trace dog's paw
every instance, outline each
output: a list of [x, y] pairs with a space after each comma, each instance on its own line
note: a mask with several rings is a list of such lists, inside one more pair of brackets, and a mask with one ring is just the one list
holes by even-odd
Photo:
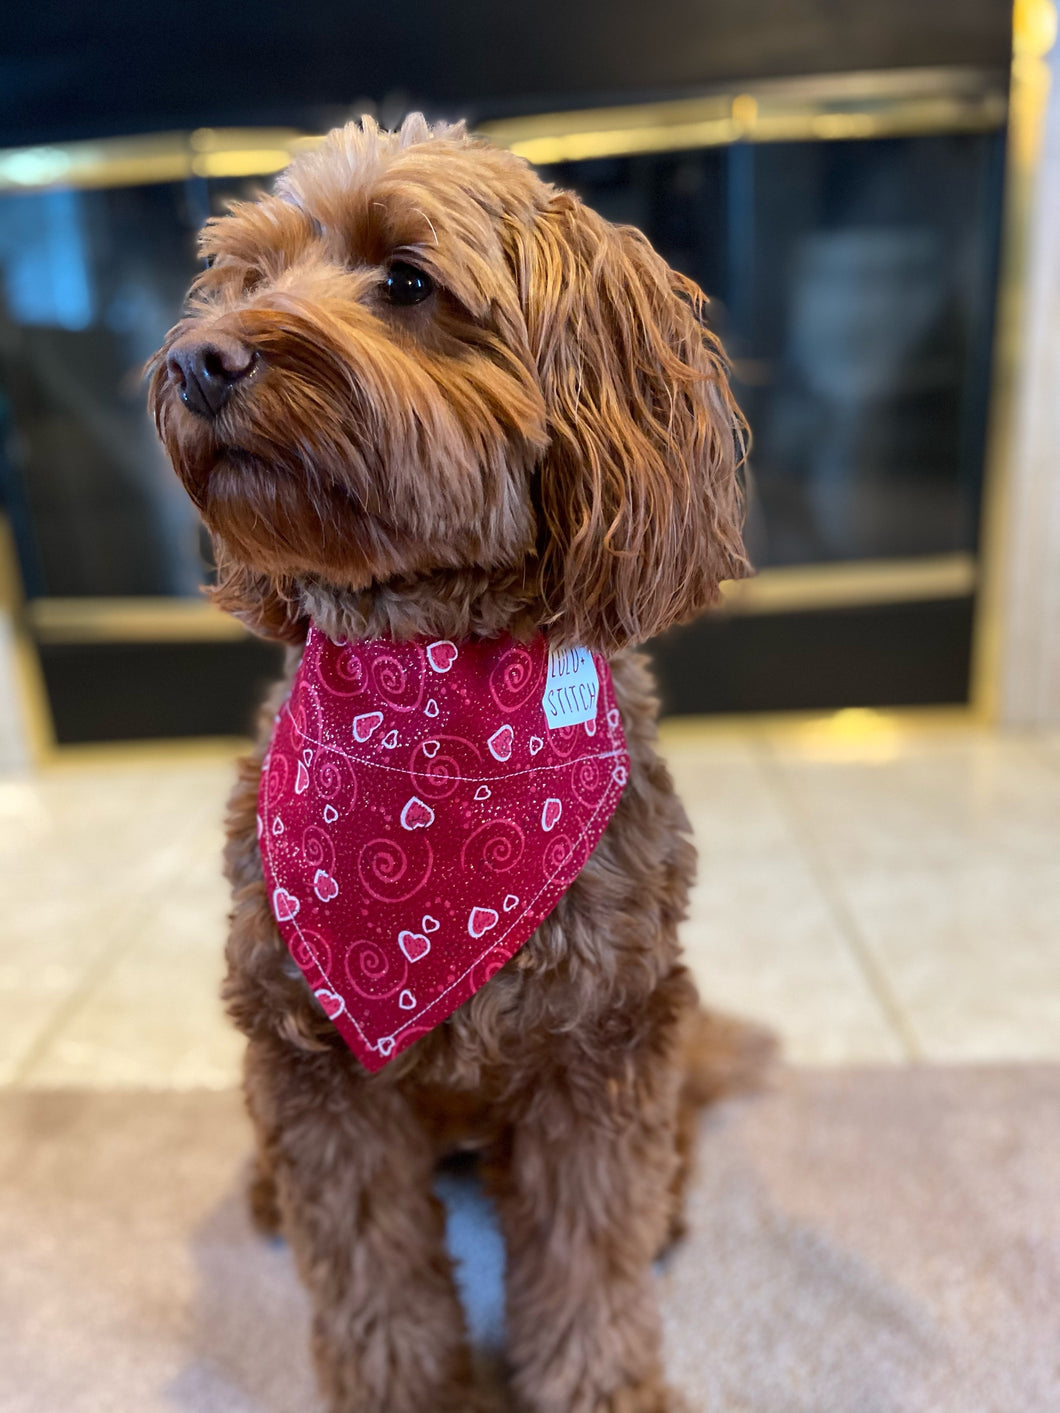
[[502, 1389], [498, 1388], [489, 1389], [475, 1388], [463, 1396], [458, 1403], [447, 1405], [446, 1413], [508, 1413], [509, 1404]]
[[591, 1413], [690, 1413], [687, 1403], [673, 1390], [653, 1380], [653, 1381], [623, 1388], [615, 1391], [593, 1406]]
[[[474, 1388], [452, 1392], [440, 1402], [435, 1402], [432, 1394], [430, 1403], [424, 1402], [421, 1406], [425, 1409], [429, 1408], [431, 1413], [509, 1413], [509, 1407], [502, 1390], [486, 1391]], [[368, 1404], [358, 1397], [352, 1404], [345, 1400], [328, 1404], [328, 1413], [364, 1413], [368, 1407], [375, 1413], [387, 1406], [384, 1393], [382, 1401], [373, 1400]]]

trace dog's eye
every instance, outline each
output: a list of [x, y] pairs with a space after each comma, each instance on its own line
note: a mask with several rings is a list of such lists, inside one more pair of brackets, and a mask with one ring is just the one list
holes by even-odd
[[403, 262], [395, 262], [390, 267], [383, 285], [384, 297], [393, 305], [408, 306], [420, 303], [432, 293], [434, 286], [432, 279], [425, 272], [410, 264]]

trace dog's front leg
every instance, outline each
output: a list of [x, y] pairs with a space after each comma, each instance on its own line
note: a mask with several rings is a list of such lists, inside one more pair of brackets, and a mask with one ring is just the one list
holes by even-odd
[[275, 1180], [282, 1223], [312, 1302], [314, 1357], [331, 1413], [466, 1413], [472, 1406], [464, 1322], [444, 1244], [444, 1213], [432, 1190], [433, 1153], [428, 1137], [394, 1084], [367, 1076], [345, 1052], [305, 1053], [272, 1038], [251, 1040], [246, 1071], [248, 1105]]
[[651, 1266], [670, 1220], [676, 1159], [677, 1069], [670, 1054], [651, 1043], [619, 1066], [584, 1053], [540, 1084], [513, 1129], [509, 1148], [493, 1171], [493, 1182], [508, 1246], [507, 1306], [509, 1351], [516, 1394], [531, 1413], [674, 1413], [677, 1405], [663, 1380], [660, 1359], [660, 1324]]

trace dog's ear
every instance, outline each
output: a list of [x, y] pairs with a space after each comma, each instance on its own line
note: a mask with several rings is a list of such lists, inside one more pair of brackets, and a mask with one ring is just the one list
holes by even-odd
[[216, 583], [208, 589], [208, 596], [215, 606], [235, 617], [256, 635], [273, 641], [300, 646], [306, 639], [309, 621], [287, 594], [284, 584], [261, 572], [249, 568], [232, 557], [220, 537], [214, 535], [213, 542], [217, 573]]
[[745, 449], [746, 425], [731, 396], [721, 346], [703, 322], [704, 296], [694, 283], [670, 269], [639, 231], [607, 223], [570, 193], [558, 192], [530, 225], [509, 229], [510, 252], [548, 415], [551, 443], [540, 464], [536, 491], [541, 524], [540, 567], [553, 641], [611, 650], [644, 640], [715, 602], [721, 581], [748, 573], [742, 540], [742, 498], [738, 472]]

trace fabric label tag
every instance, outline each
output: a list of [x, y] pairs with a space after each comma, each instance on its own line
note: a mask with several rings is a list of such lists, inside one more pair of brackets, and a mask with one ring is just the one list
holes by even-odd
[[547, 679], [542, 702], [548, 728], [555, 729], [593, 721], [596, 715], [599, 692], [599, 680], [593, 655], [588, 649], [574, 648], [559, 653], [549, 652]]

